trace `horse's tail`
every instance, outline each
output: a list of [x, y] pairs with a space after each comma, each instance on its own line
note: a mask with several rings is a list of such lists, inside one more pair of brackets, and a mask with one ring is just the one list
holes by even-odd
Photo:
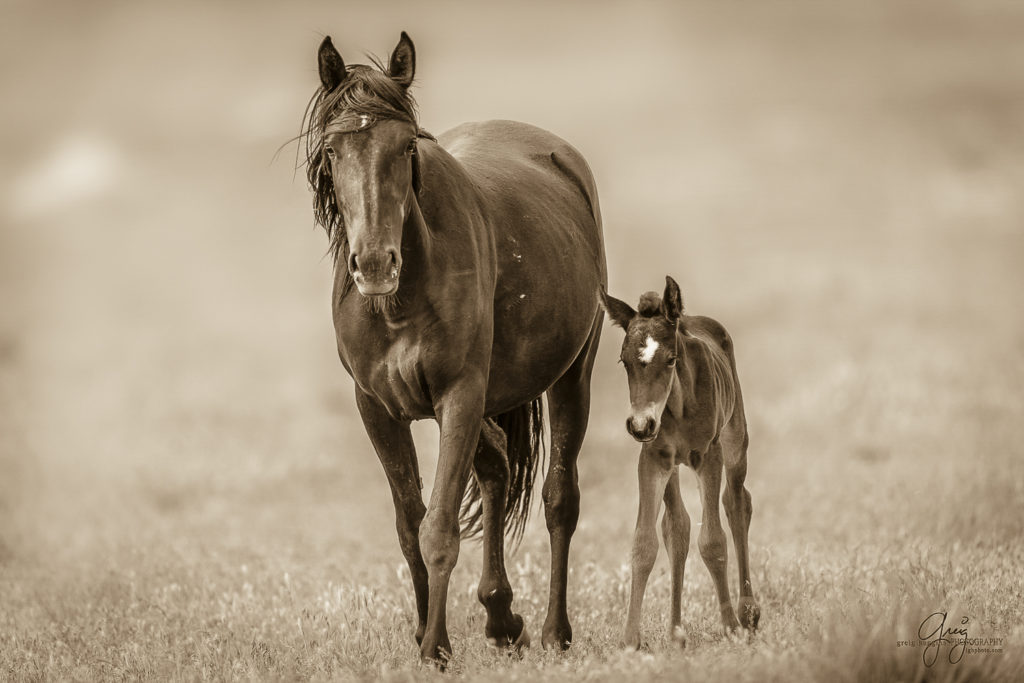
[[[507, 455], [509, 466], [509, 482], [505, 508], [504, 529], [515, 546], [520, 541], [530, 512], [533, 489], [537, 471], [543, 467], [544, 453], [543, 433], [544, 429], [544, 414], [542, 396], [494, 418], [507, 438]], [[474, 475], [469, 477], [463, 501], [460, 516], [463, 538], [475, 537], [482, 532], [482, 505], [481, 492]]]

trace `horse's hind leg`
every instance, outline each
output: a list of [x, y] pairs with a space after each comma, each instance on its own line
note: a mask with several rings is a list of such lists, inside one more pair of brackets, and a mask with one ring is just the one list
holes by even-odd
[[546, 522], [550, 537], [551, 557], [551, 573], [548, 609], [542, 633], [542, 646], [566, 649], [572, 640], [572, 629], [568, 618], [566, 598], [569, 546], [578, 521], [580, 496], [578, 482], [577, 459], [588, 424], [590, 404], [590, 381], [601, 330], [602, 316], [598, 316], [587, 342], [573, 364], [548, 392], [551, 439], [550, 463], [543, 487]]
[[473, 466], [481, 494], [483, 535], [483, 572], [478, 588], [478, 598], [487, 611], [487, 621], [484, 634], [497, 646], [529, 646], [529, 637], [521, 616], [512, 613], [511, 606], [513, 595], [504, 564], [504, 526], [507, 495], [510, 475], [505, 433], [492, 419], [486, 419], [483, 424]]
[[418, 644], [422, 642], [427, 620], [428, 590], [428, 574], [421, 551], [418, 537], [420, 525], [425, 513], [420, 487], [420, 479], [413, 440], [408, 423], [396, 421], [374, 400], [357, 391], [357, 404], [366, 430], [382, 464], [390, 484], [396, 515], [396, 525], [401, 549], [409, 566], [414, 587], [418, 616], [418, 624], [415, 637]]
[[685, 637], [681, 630], [681, 601], [684, 571], [690, 540], [690, 520], [680, 495], [678, 468], [674, 467], [664, 493], [665, 511], [662, 521], [662, 532], [671, 566], [670, 637], [681, 645], [685, 645]]
[[711, 445], [697, 470], [702, 506], [702, 524], [698, 539], [698, 546], [702, 557], [713, 579], [719, 602], [723, 626], [730, 631], [737, 629], [739, 625], [730, 600], [727, 576], [727, 558], [728, 552], [727, 541], [721, 524], [719, 511], [722, 465], [722, 448], [720, 442]]
[[726, 484], [724, 489], [723, 500], [736, 551], [739, 576], [740, 597], [738, 606], [739, 620], [743, 627], [752, 630], [757, 628], [760, 615], [760, 610], [753, 595], [749, 572], [748, 533], [752, 512], [751, 495], [744, 485], [747, 466], [746, 455], [748, 439], [745, 435], [735, 457], [726, 459]]

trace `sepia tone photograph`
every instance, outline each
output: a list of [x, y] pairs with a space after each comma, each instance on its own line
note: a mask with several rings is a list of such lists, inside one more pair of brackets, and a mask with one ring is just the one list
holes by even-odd
[[569, 681], [1016, 681], [1024, 678], [1024, 4], [1006, 1], [733, 2], [649, 0], [470, 2], [6, 0], [0, 11], [0, 679], [13, 681], [200, 680]]

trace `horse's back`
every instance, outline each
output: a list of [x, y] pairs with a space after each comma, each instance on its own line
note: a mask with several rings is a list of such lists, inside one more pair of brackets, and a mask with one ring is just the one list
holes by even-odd
[[726, 446], [725, 453], [727, 465], [744, 455], [748, 437], [745, 416], [745, 411], [737, 368], [733, 340], [725, 326], [714, 318], [703, 316], [684, 316], [683, 327], [693, 336], [700, 340], [707, 350], [712, 375], [718, 375], [718, 391], [723, 392], [729, 396], [728, 400], [730, 416], [723, 430], [722, 436]]
[[587, 162], [573, 146], [555, 134], [532, 125], [508, 120], [463, 123], [439, 136], [438, 142], [460, 162], [488, 198], [500, 199], [504, 202], [542, 203], [554, 189], [558, 207], [544, 207], [549, 210], [570, 211], [578, 222], [588, 225], [597, 242], [601, 242], [601, 221], [595, 180]]

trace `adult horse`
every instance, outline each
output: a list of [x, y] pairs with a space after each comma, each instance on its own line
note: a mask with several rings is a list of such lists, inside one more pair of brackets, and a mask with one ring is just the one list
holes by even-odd
[[[411, 570], [419, 620], [416, 636], [423, 658], [444, 662], [452, 653], [445, 620], [448, 582], [459, 553], [460, 530], [482, 530], [484, 563], [477, 595], [487, 611], [486, 635], [499, 645], [517, 647], [530, 643], [521, 617], [511, 611], [512, 591], [504, 568], [503, 546], [506, 527], [519, 533], [529, 511], [530, 495], [542, 448], [542, 394], [548, 394], [551, 447], [543, 494], [551, 547], [551, 577], [548, 610], [542, 633], [542, 645], [566, 648], [573, 637], [566, 609], [567, 556], [579, 513], [577, 458], [589, 416], [590, 378], [603, 318], [596, 294], [607, 279], [596, 184], [585, 160], [568, 143], [539, 128], [508, 121], [463, 124], [435, 139], [418, 127], [414, 102], [408, 91], [416, 71], [414, 45], [404, 31], [387, 64], [347, 66], [327, 36], [318, 49], [320, 83], [305, 120], [307, 174], [314, 196], [314, 216], [329, 234], [334, 260], [333, 314], [340, 360], [354, 380], [358, 410], [390, 483], [400, 545]], [[440, 446], [434, 488], [425, 508], [410, 421], [434, 417], [439, 424]]]

